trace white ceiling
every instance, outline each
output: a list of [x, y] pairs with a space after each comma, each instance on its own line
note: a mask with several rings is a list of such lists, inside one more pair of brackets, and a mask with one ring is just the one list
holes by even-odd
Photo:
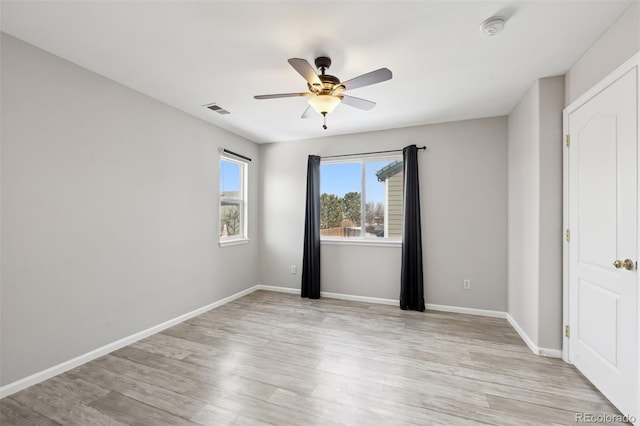
[[[633, 1], [629, 0], [581, 1], [305, 1], [7, 1], [1, 1], [1, 30], [204, 120], [257, 142], [292, 140], [508, 114], [536, 78], [563, 74]], [[393, 72], [393, 80], [347, 92], [351, 95], [375, 101], [378, 105], [368, 112], [341, 105], [328, 118], [329, 130], [322, 130], [322, 116], [300, 119], [307, 105], [305, 97], [255, 101], [252, 95], [307, 91], [305, 80], [287, 63], [287, 58], [300, 57], [311, 62], [319, 55], [331, 56], [333, 64], [328, 73], [339, 77], [343, 81], [384, 66]], [[495, 14], [507, 17], [506, 30], [492, 38], [480, 35], [479, 24]], [[215, 102], [232, 113], [220, 116], [202, 106]]]

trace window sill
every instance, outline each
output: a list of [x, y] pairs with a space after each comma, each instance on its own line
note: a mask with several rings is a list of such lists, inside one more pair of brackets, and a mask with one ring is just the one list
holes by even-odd
[[240, 245], [247, 244], [250, 240], [247, 238], [243, 238], [241, 239], [235, 239], [231, 240], [219, 241], [219, 245], [220, 247], [224, 247]]
[[379, 241], [371, 239], [344, 239], [321, 239], [321, 245], [337, 245], [360, 246], [383, 247], [402, 247], [402, 240], [391, 240]]

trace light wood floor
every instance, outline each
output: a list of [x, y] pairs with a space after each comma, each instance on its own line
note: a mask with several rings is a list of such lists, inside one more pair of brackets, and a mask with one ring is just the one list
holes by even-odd
[[338, 425], [457, 425], [485, 423], [498, 425], [575, 424], [575, 413], [619, 413], [576, 369], [560, 360], [534, 356], [505, 320], [430, 311], [421, 313], [401, 310], [397, 307], [329, 299], [312, 301], [288, 294], [259, 291], [1, 400], [0, 424], [5, 425], [103, 425]]

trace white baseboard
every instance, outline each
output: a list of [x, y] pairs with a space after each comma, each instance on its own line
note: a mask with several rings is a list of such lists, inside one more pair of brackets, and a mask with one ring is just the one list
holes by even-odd
[[[321, 297], [362, 302], [391, 305], [398, 305], [398, 300], [352, 295], [339, 293], [325, 292], [321, 291]], [[262, 290], [295, 294], [300, 294], [300, 288], [294, 288], [265, 285], [257, 285], [255, 290]]]
[[36, 373], [24, 378], [0, 387], [0, 399], [60, 374], [105, 355], [116, 350], [157, 333], [175, 325], [251, 293], [255, 291], [257, 286], [255, 286], [237, 293], [202, 307], [139, 332], [123, 338], [81, 355]]
[[[458, 313], [482, 316], [502, 318], [506, 318], [506, 312], [479, 309], [444, 305], [430, 304], [425, 304], [426, 309], [447, 312]], [[337, 299], [380, 304], [399, 306], [399, 299], [393, 299], [379, 298], [364, 296], [353, 295], [341, 293], [325, 292], [321, 291], [321, 297]], [[257, 285], [255, 290], [263, 290], [296, 294], [300, 294], [300, 289], [294, 288], [275, 286]]]
[[269, 291], [286, 293], [291, 294], [300, 294], [300, 289], [296, 288], [282, 287], [277, 286], [263, 285], [260, 284], [255, 286], [255, 290], [262, 290]]
[[532, 352], [537, 355], [556, 358], [562, 358], [562, 349], [556, 349], [544, 348], [537, 346], [512, 316], [508, 313], [506, 313], [506, 319], [515, 330], [520, 336], [527, 345]]
[[460, 307], [444, 305], [430, 304], [427, 303], [425, 307], [429, 310], [441, 311], [446, 312], [466, 314], [473, 315], [498, 318], [506, 318], [506, 312], [500, 311], [488, 310], [473, 308]]
[[541, 348], [540, 347], [539, 352], [539, 353], [535, 354], [538, 355], [553, 358], [562, 358], [562, 351], [561, 349]]
[[399, 305], [399, 300], [380, 298], [370, 297], [345, 294], [340, 293], [324, 292], [321, 291], [321, 297], [361, 302], [389, 305]]

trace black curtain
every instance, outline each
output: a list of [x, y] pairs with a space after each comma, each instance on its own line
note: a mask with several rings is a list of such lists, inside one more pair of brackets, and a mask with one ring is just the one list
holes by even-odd
[[307, 177], [305, 227], [301, 290], [301, 297], [316, 299], [320, 298], [320, 156], [309, 155], [308, 160]]
[[410, 310], [425, 311], [423, 283], [423, 273], [420, 206], [418, 171], [418, 149], [415, 144], [403, 148], [404, 170], [404, 197], [403, 218], [404, 222], [402, 248], [400, 308], [404, 310]]

